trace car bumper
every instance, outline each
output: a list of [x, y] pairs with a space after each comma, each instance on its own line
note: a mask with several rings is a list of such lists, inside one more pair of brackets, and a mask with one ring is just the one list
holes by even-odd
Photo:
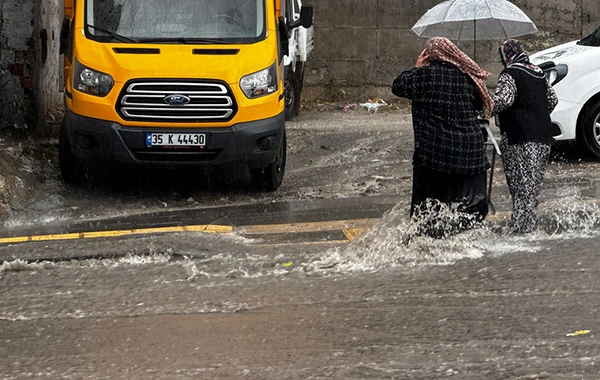
[[561, 99], [554, 110], [551, 115], [551, 119], [554, 124], [558, 125], [563, 134], [555, 136], [555, 140], [576, 140], [578, 117], [583, 106], [580, 104]]
[[[131, 166], [161, 167], [207, 167], [230, 166], [244, 164], [250, 169], [263, 168], [273, 162], [283, 141], [285, 117], [284, 113], [268, 119], [237, 124], [226, 128], [184, 128], [128, 127], [117, 123], [84, 117], [67, 110], [64, 121], [69, 143], [75, 159], [85, 165], [94, 165], [100, 162]], [[206, 135], [206, 146], [190, 148], [174, 147], [151, 147], [146, 145], [146, 136], [149, 132], [172, 133], [200, 133]]]

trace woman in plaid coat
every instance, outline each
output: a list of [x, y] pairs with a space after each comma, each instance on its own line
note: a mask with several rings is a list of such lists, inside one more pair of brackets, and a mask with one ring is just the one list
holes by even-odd
[[[439, 208], [439, 204], [449, 206], [459, 212], [473, 215], [476, 222], [483, 220], [488, 212], [488, 202], [486, 194], [486, 172], [489, 167], [484, 140], [478, 115], [490, 116], [493, 103], [484, 81], [491, 74], [482, 69], [446, 37], [434, 37], [428, 41], [414, 68], [403, 72], [393, 81], [392, 90], [394, 94], [411, 100], [414, 132], [413, 183], [410, 215], [417, 218], [423, 213], [431, 214], [432, 208]], [[458, 229], [469, 228], [473, 223], [461, 223]]]

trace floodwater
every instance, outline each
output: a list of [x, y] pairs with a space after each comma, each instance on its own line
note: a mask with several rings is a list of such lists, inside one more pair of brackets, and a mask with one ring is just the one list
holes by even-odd
[[[30, 243], [19, 247], [25, 257], [51, 257], [53, 252], [72, 251], [73, 260], [6, 260], [0, 267], [0, 377], [4, 379], [48, 378], [53, 379], [219, 379], [427, 379], [451, 377], [461, 379], [599, 379], [600, 349], [596, 340], [600, 287], [597, 278], [600, 268], [598, 253], [600, 214], [597, 204], [568, 185], [555, 190], [558, 195], [540, 205], [541, 229], [532, 235], [508, 235], [502, 221], [485, 222], [481, 227], [439, 240], [416, 235], [406, 216], [407, 204], [401, 204], [387, 213], [369, 232], [348, 244], [266, 246], [233, 233], [224, 235], [186, 234], [87, 242]], [[105, 258], [85, 259], [87, 252], [105, 250]]]
[[[350, 243], [294, 244], [270, 245], [238, 233], [222, 234], [187, 233], [16, 244], [0, 248], [0, 379], [341, 379], [595, 379], [600, 379], [600, 346], [597, 341], [600, 304], [600, 226], [598, 162], [577, 158], [555, 159], [548, 168], [539, 209], [541, 228], [531, 235], [508, 235], [505, 220], [510, 203], [502, 171], [497, 165], [492, 198], [499, 214], [478, 228], [441, 239], [418, 236], [408, 218], [412, 137], [409, 117], [404, 113], [386, 115], [336, 114], [308, 116], [290, 125], [289, 170], [275, 201], [395, 194], [404, 199], [370, 230]], [[254, 194], [220, 195], [201, 193], [183, 197], [118, 193], [98, 194], [86, 189], [75, 192], [62, 190], [34, 210], [25, 210], [5, 223], [5, 228], [65, 221], [74, 218], [125, 215], [169, 206], [193, 208], [200, 204], [247, 204], [256, 200]], [[98, 212], [88, 214], [84, 202], [98, 203]], [[259, 202], [272, 201], [267, 194]]]

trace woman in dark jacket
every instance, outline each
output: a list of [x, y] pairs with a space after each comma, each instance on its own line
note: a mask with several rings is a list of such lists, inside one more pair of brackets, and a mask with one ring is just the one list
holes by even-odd
[[411, 206], [411, 216], [418, 216], [422, 211], [430, 209], [432, 201], [455, 207], [457, 211], [475, 215], [477, 221], [481, 221], [488, 214], [488, 202], [486, 194], [486, 172], [489, 167], [483, 136], [478, 118], [478, 112], [483, 111], [486, 116], [490, 115], [493, 102], [484, 82], [490, 74], [482, 69], [446, 37], [434, 37], [428, 41], [425, 48], [419, 57], [415, 68], [403, 72], [393, 81], [392, 90], [394, 94], [411, 100], [414, 132], [413, 183]]
[[550, 114], [558, 102], [555, 92], [546, 79], [542, 70], [530, 62], [528, 55], [523, 51], [520, 41], [508, 40], [499, 49], [501, 59], [505, 68], [499, 76], [496, 92], [493, 98], [494, 102], [493, 114], [498, 114], [501, 133], [501, 148], [504, 170], [512, 201], [511, 232], [524, 233], [534, 232], [538, 223], [535, 211], [542, 186], [546, 164], [550, 153], [553, 137]]

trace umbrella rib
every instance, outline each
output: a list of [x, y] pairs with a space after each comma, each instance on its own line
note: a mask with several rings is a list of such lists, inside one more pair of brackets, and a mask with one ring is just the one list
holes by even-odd
[[[444, 20], [446, 19], [451, 8], [455, 1], [456, 0], [449, 0], [445, 1], [450, 4], [449, 5], [446, 10], [446, 12], [443, 17], [442, 20]], [[440, 6], [442, 4], [441, 2]]]
[[488, 10], [490, 14], [490, 18], [494, 19], [494, 15], [492, 14], [491, 7], [489, 1], [490, 0], [484, 0], [485, 4], [486, 3]]

